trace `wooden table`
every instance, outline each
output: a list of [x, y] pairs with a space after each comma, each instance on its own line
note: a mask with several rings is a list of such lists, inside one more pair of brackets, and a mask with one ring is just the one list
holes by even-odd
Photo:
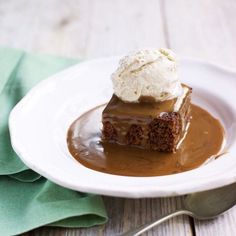
[[[235, 69], [236, 65], [236, 0], [200, 0], [196, 1], [184, 0], [84, 0], [36, 0], [32, 1], [22, 0], [15, 1], [11, 0], [6, 1], [0, 0], [0, 44], [23, 48], [30, 51], [54, 54], [71, 57], [90, 58], [120, 54], [136, 48], [149, 47], [165, 47], [172, 48], [178, 55], [197, 58], [209, 61]], [[109, 222], [103, 226], [86, 229], [75, 229], [43, 228], [32, 231], [28, 235], [69, 235], [113, 235], [157, 218], [166, 213], [174, 211], [181, 202], [181, 197], [172, 198], [140, 199], [136, 200], [119, 198], [104, 197], [109, 217]], [[224, 235], [228, 236], [236, 235], [236, 207], [214, 220], [201, 222], [185, 216], [177, 217], [148, 232], [147, 235], [175, 235], [220, 236]], [[198, 82], [201, 83], [201, 77]]]

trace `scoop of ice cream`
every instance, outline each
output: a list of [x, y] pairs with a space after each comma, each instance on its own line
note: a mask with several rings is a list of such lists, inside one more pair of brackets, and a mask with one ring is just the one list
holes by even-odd
[[178, 77], [177, 68], [177, 61], [176, 56], [170, 49], [151, 49], [141, 50], [134, 52], [126, 56], [120, 60], [118, 69], [112, 74], [112, 80], [113, 84], [114, 92], [119, 98], [125, 102], [139, 102], [141, 99], [146, 97], [156, 101], [162, 101], [171, 99], [179, 96], [182, 92], [182, 87]]

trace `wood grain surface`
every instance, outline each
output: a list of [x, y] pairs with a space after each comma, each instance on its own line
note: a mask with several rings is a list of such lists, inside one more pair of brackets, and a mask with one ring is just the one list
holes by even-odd
[[[89, 59], [91, 58], [125, 53], [130, 50], [142, 47], [170, 47], [181, 56], [193, 57], [223, 65], [236, 71], [236, 48], [235, 44], [236, 34], [236, 0], [200, 0], [196, 1], [182, 0], [71, 0], [17, 0], [0, 1], [0, 44], [15, 47], [23, 48], [30, 51], [53, 54], [64, 56]], [[159, 217], [166, 213], [174, 211], [181, 203], [181, 197], [172, 198], [140, 199], [136, 200], [120, 198], [103, 197], [108, 211], [109, 221], [106, 225], [85, 229], [65, 229], [44, 227], [30, 232], [24, 235], [50, 236], [95, 235], [115, 235]], [[200, 221], [191, 219], [186, 216], [177, 217], [149, 231], [146, 235], [170, 236], [174, 235], [187, 236], [195, 235], [200, 236], [227, 236], [236, 235], [236, 207], [216, 219], [209, 221]]]

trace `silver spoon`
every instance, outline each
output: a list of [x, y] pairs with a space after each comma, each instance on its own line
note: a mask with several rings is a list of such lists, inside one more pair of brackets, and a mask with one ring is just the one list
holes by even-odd
[[200, 220], [209, 219], [213, 218], [221, 214], [226, 211], [232, 207], [236, 204], [236, 182], [227, 186], [220, 188], [191, 194], [184, 196], [183, 205], [181, 209], [173, 213], [166, 215], [160, 219], [154, 221], [146, 224], [140, 227], [123, 234], [121, 236], [137, 236], [166, 221], [171, 218], [176, 216], [185, 214]]

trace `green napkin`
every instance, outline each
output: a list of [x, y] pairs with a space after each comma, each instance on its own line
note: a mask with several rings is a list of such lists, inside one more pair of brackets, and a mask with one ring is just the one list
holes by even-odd
[[78, 60], [72, 59], [68, 59], [45, 55], [30, 54], [20, 50], [0, 47], [0, 235], [12, 235], [19, 234], [44, 225], [64, 227], [88, 227], [96, 225], [103, 224], [107, 221], [107, 217], [103, 202], [100, 196], [72, 191], [61, 187], [47, 180], [31, 170], [23, 164], [11, 147], [8, 125], [8, 119], [10, 111], [14, 106], [27, 92], [33, 86], [43, 79], [65, 68], [78, 62]]

